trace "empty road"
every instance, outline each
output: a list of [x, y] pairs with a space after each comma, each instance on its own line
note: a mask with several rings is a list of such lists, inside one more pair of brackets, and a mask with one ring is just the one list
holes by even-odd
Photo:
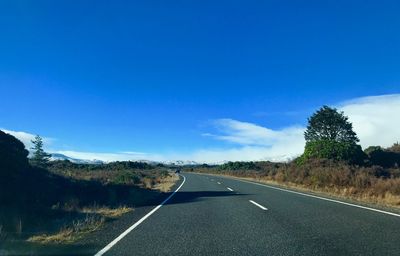
[[184, 173], [180, 182], [181, 187], [164, 205], [146, 213], [142, 219], [96, 255], [400, 255], [400, 217], [317, 198], [227, 178], [189, 173]]

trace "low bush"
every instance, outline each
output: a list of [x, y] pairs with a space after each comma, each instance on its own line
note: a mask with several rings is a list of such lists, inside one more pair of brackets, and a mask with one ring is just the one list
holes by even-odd
[[228, 162], [217, 167], [221, 170], [256, 170], [259, 168], [252, 162]]
[[369, 162], [373, 165], [378, 165], [387, 168], [400, 166], [400, 152], [396, 151], [398, 147], [396, 144], [390, 148], [386, 149], [384, 149], [378, 146], [374, 146], [368, 147], [365, 151], [365, 152], [368, 156]]
[[298, 161], [301, 163], [309, 159], [329, 159], [339, 161], [344, 161], [348, 162], [352, 164], [363, 164], [367, 157], [366, 155], [362, 150], [361, 146], [351, 143], [334, 141], [332, 140], [321, 140], [308, 142], [307, 141], [304, 152], [302, 156]]

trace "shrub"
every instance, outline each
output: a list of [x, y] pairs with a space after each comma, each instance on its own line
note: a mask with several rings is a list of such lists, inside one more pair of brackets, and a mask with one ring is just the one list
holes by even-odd
[[366, 158], [366, 156], [359, 145], [351, 143], [334, 141], [330, 140], [320, 140], [318, 141], [311, 141], [306, 143], [305, 149], [304, 153], [301, 158], [297, 160], [298, 163], [302, 163], [308, 159], [330, 159], [340, 161], [346, 161], [353, 164], [362, 164]]
[[386, 168], [398, 166], [400, 165], [400, 154], [395, 151], [391, 151], [395, 146], [386, 150], [385, 150], [378, 146], [371, 146], [366, 149], [365, 152], [368, 156], [369, 160], [372, 165], [378, 165]]
[[121, 171], [121, 172], [117, 174], [113, 180], [114, 183], [117, 184], [137, 184], [141, 181], [140, 180], [139, 176], [135, 173], [127, 171]]
[[257, 170], [258, 168], [258, 166], [253, 162], [228, 162], [218, 167], [219, 170]]

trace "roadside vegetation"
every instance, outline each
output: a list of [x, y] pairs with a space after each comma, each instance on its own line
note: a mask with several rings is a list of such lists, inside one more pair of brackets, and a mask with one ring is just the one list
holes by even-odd
[[299, 157], [288, 163], [256, 162], [231, 162], [218, 166], [209, 166], [205, 165], [194, 167], [187, 167], [185, 171], [219, 174], [251, 179], [253, 180], [306, 190], [321, 192], [340, 197], [348, 198], [368, 203], [373, 203], [385, 206], [400, 208], [400, 143], [394, 143], [390, 148], [384, 148], [377, 146], [368, 147], [363, 151], [360, 145], [358, 145], [359, 140], [350, 123], [345, 115], [333, 108], [325, 106], [310, 116], [305, 134], [306, 143], [304, 153]]
[[43, 144], [40, 137], [36, 137], [31, 158], [28, 158], [28, 152], [20, 141], [10, 135], [0, 131], [0, 248], [8, 248], [7, 244], [24, 241], [28, 243], [73, 243], [89, 233], [99, 229], [104, 223], [109, 222], [125, 214], [135, 210], [135, 207], [154, 204], [164, 193], [169, 191], [179, 178], [165, 166], [134, 162], [115, 162], [107, 164], [75, 164], [68, 161], [49, 161], [49, 155], [43, 151]]

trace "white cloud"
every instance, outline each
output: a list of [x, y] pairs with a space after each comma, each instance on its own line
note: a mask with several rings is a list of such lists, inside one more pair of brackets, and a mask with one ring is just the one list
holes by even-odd
[[231, 119], [220, 119], [215, 121], [216, 127], [226, 135], [213, 135], [215, 138], [243, 145], [273, 146], [280, 143], [290, 143], [294, 139], [298, 139], [298, 137], [303, 135], [304, 131], [304, 128], [299, 126], [293, 126], [289, 127], [279, 130], [274, 130], [251, 123], [238, 121]]
[[155, 156], [153, 155], [148, 154], [140, 152], [127, 152], [109, 153], [89, 152], [75, 151], [71, 151], [59, 150], [61, 151], [56, 151], [53, 153], [58, 153], [74, 158], [88, 160], [101, 160], [106, 162], [117, 161], [124, 161], [133, 160], [131, 161], [140, 160], [151, 160], [155, 158]]
[[385, 147], [391, 146], [395, 142], [400, 141], [400, 94], [395, 94], [393, 95], [388, 95], [359, 98], [340, 104], [339, 109], [345, 113], [349, 117], [349, 121], [353, 123], [354, 129], [360, 139], [360, 143], [364, 148], [373, 145], [379, 145]]
[[[26, 149], [30, 149], [32, 146], [32, 142], [30, 141], [34, 140], [34, 139], [36, 135], [29, 133], [21, 131], [14, 131], [0, 128], [0, 130], [17, 138], [18, 139], [25, 145]], [[44, 146], [45, 148], [52, 144], [52, 143], [54, 140], [54, 139], [46, 137], [42, 137]]]
[[300, 154], [304, 148], [304, 140], [303, 135], [304, 131], [304, 127], [297, 126], [293, 126], [278, 130], [274, 130], [251, 123], [238, 121], [231, 119], [220, 119], [213, 122], [220, 134], [205, 134], [209, 137], [240, 145], [238, 147], [227, 150], [223, 149], [201, 150], [192, 154], [193, 160], [214, 162], [223, 161], [236, 161], [267, 160], [280, 161], [290, 159]]
[[293, 145], [289, 147], [281, 144], [272, 147], [254, 146], [244, 146], [235, 148], [225, 149], [211, 149], [199, 150], [187, 155], [176, 156], [174, 159], [192, 160], [201, 163], [220, 163], [228, 161], [257, 161], [261, 160], [278, 161], [286, 161], [291, 159], [301, 153], [303, 149], [302, 143], [298, 143], [297, 145], [293, 144]]

